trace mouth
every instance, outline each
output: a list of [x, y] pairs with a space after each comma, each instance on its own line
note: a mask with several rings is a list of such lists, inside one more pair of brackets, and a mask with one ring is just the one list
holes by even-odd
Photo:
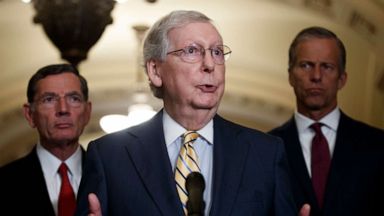
[[314, 96], [323, 94], [324, 90], [320, 88], [309, 88], [311, 89], [307, 89], [307, 91], [309, 95], [313, 95]]
[[66, 129], [72, 127], [72, 124], [70, 123], [57, 123], [56, 122], [55, 127], [61, 129]]
[[209, 84], [202, 84], [204, 85], [199, 85], [198, 87], [202, 92], [207, 93], [212, 93], [216, 91], [217, 87], [217, 86]]

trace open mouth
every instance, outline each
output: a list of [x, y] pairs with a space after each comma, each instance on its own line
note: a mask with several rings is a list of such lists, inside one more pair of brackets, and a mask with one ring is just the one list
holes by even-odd
[[202, 91], [207, 93], [211, 93], [216, 91], [217, 87], [213, 85], [207, 84], [203, 84], [205, 85], [199, 85], [198, 88]]

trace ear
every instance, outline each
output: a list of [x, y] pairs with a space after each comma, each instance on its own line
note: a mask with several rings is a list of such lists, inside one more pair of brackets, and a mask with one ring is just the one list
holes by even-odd
[[159, 66], [159, 62], [155, 60], [151, 60], [146, 63], [147, 72], [149, 80], [155, 87], [161, 87], [162, 85], [162, 79]]
[[31, 108], [31, 104], [27, 103], [26, 102], [23, 106], [23, 111], [25, 119], [28, 121], [29, 125], [33, 128], [37, 127], [36, 126], [34, 122], [33, 115], [33, 111], [34, 113], [32, 106]]
[[90, 120], [92, 111], [92, 103], [88, 101], [87, 103], [86, 101], [85, 110], [85, 114], [84, 114], [86, 119], [85, 119], [86, 121], [85, 122], [86, 126]]
[[292, 73], [292, 71], [288, 70], [288, 77], [290, 86], [294, 87], [294, 79]]
[[347, 72], [345, 71], [339, 76], [338, 83], [338, 88], [339, 90], [343, 88], [345, 85], [347, 81]]

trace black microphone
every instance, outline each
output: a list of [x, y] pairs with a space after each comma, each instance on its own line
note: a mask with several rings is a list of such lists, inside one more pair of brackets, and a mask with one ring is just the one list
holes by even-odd
[[188, 193], [188, 199], [187, 204], [188, 216], [202, 216], [204, 215], [205, 203], [203, 199], [203, 194], [205, 187], [205, 183], [204, 178], [200, 172], [192, 172], [187, 176], [185, 185]]

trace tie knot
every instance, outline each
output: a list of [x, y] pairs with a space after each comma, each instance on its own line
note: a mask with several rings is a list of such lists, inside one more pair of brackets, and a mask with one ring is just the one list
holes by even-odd
[[182, 143], [185, 144], [192, 142], [193, 143], [199, 136], [199, 134], [195, 131], [186, 131], [183, 135], [184, 142]]
[[315, 122], [317, 123], [313, 123], [310, 127], [311, 128], [315, 131], [316, 134], [323, 133], [321, 131], [321, 127], [325, 124], [323, 124], [319, 122]]
[[62, 176], [67, 176], [68, 168], [66, 164], [64, 163], [62, 163], [59, 167], [58, 171], [61, 177]]

